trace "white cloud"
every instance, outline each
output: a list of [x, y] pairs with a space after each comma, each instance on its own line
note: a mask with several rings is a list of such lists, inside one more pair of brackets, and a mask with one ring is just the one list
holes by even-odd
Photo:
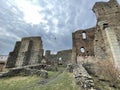
[[30, 1], [26, 0], [15, 0], [15, 2], [17, 6], [24, 14], [24, 20], [27, 22], [25, 23], [38, 24], [41, 22], [45, 22], [45, 20], [43, 20], [43, 19], [45, 15], [41, 13], [38, 12], [40, 12], [44, 9], [43, 8], [39, 6], [33, 4], [32, 1], [28, 0]]
[[56, 18], [52, 18], [54, 19], [52, 20], [54, 25], [58, 25], [58, 20]]

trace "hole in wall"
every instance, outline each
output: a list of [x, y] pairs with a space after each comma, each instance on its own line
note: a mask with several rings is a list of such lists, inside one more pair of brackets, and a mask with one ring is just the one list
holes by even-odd
[[98, 42], [98, 40], [94, 40], [97, 42]]
[[81, 47], [80, 50], [81, 53], [85, 53], [85, 48], [83, 47]]
[[107, 28], [108, 27], [108, 23], [104, 23], [103, 25], [103, 29]]

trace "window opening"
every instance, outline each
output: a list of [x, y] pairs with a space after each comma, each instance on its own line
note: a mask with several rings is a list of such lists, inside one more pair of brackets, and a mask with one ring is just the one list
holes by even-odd
[[86, 32], [82, 32], [82, 39], [86, 39]]
[[83, 47], [80, 48], [81, 53], [85, 53], [85, 48]]

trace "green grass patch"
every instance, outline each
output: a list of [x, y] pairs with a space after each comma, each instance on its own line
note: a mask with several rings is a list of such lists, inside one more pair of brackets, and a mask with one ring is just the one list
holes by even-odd
[[19, 76], [15, 76], [17, 77], [6, 78], [0, 79], [0, 90], [25, 90], [24, 87], [25, 89], [27, 85], [28, 87], [31, 83], [32, 84], [37, 81], [41, 79], [40, 77], [34, 76], [25, 76], [27, 77], [23, 76], [25, 77]]
[[[74, 81], [72, 73], [64, 72], [58, 76], [53, 80], [46, 85], [41, 85], [38, 87], [34, 87], [34, 90], [39, 90], [39, 89], [42, 90], [80, 90], [78, 85], [76, 85], [76, 83]], [[41, 88], [42, 89], [40, 89], [40, 88]]]
[[49, 74], [49, 78], [54, 77], [56, 78], [53, 78], [44, 85], [39, 84], [38, 82], [39, 82], [44, 79], [36, 76], [19, 76], [8, 78], [6, 78], [0, 79], [0, 90], [79, 90], [79, 86], [76, 85], [74, 81], [74, 79], [72, 73], [70, 73], [66, 72], [66, 71], [62, 73], [49, 71], [48, 74]]
[[54, 71], [55, 72], [51, 71], [48, 71], [48, 78], [54, 77], [58, 75], [59, 73], [60, 72]]

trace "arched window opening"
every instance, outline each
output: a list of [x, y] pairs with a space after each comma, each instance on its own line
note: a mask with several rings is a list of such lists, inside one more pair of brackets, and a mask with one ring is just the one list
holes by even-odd
[[82, 32], [82, 39], [86, 39], [86, 32]]
[[81, 53], [85, 53], [85, 48], [83, 47], [81, 47], [80, 50]]

